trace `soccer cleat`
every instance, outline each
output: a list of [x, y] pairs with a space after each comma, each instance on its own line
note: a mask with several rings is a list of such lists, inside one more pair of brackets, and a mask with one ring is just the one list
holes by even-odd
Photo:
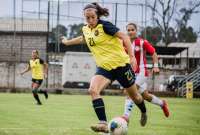
[[44, 95], [46, 99], [48, 99], [48, 95], [47, 91], [44, 91]]
[[141, 126], [145, 127], [144, 126], [146, 125], [147, 121], [147, 114], [145, 113], [141, 113], [141, 118], [140, 122]]
[[167, 103], [164, 99], [163, 102], [163, 106], [161, 107], [165, 116], [168, 117], [169, 117], [169, 111]]
[[42, 105], [42, 103], [41, 102], [37, 102], [37, 105]]
[[94, 132], [98, 132], [109, 133], [108, 125], [107, 122], [102, 122], [98, 123], [94, 125], [91, 126], [91, 128]]

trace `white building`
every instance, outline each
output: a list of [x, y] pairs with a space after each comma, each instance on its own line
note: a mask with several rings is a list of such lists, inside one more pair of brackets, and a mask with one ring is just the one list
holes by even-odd
[[[171, 46], [172, 48], [174, 47], [178, 49], [179, 48], [185, 48], [177, 54], [173, 55], [160, 55], [160, 63], [163, 68], [172, 69], [188, 69], [190, 71], [194, 70], [196, 67], [200, 66], [200, 42], [195, 42], [197, 43], [172, 43], [168, 45], [169, 49]], [[172, 49], [171, 51], [173, 51]]]

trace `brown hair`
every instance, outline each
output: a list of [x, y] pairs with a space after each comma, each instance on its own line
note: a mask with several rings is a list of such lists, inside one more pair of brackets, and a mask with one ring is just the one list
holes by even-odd
[[39, 58], [39, 54], [38, 50], [33, 50], [32, 53], [35, 52]]
[[84, 9], [85, 10], [89, 8], [93, 8], [96, 9], [96, 13], [99, 19], [101, 16], [109, 16], [109, 12], [107, 8], [105, 8], [101, 7], [98, 3], [94, 2], [95, 3], [91, 3], [85, 6]]
[[126, 29], [128, 25], [131, 25], [135, 27], [136, 31], [137, 31], [137, 25], [136, 24], [131, 22], [132, 23], [128, 23], [126, 26]]

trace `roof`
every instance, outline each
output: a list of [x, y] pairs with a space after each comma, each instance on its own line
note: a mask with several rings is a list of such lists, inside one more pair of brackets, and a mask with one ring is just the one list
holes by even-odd
[[[27, 32], [47, 32], [47, 20], [45, 19], [23, 19], [17, 18], [14, 22], [14, 19], [6, 18], [0, 18], [0, 31], [3, 31], [8, 32], [16, 30], [16, 32], [22, 32], [20, 31]], [[15, 25], [14, 25], [16, 22], [16, 27], [14, 28]]]
[[[172, 43], [167, 46], [172, 47], [187, 47], [188, 49], [188, 57], [191, 58], [200, 58], [200, 42], [197, 42], [193, 43]], [[181, 56], [182, 58], [186, 58], [187, 56], [187, 50], [183, 50], [185, 51], [181, 52]], [[180, 54], [176, 55], [179, 57], [180, 57]]]
[[189, 47], [172, 47], [158, 46], [154, 46], [158, 55], [176, 55], [187, 49]]

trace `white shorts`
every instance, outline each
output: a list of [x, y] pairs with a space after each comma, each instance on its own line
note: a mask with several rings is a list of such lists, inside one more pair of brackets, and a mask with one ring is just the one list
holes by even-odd
[[142, 94], [146, 89], [147, 91], [147, 78], [144, 74], [140, 73], [138, 74], [136, 74], [136, 82], [135, 80], [136, 85], [140, 86], [139, 87], [139, 92]]

